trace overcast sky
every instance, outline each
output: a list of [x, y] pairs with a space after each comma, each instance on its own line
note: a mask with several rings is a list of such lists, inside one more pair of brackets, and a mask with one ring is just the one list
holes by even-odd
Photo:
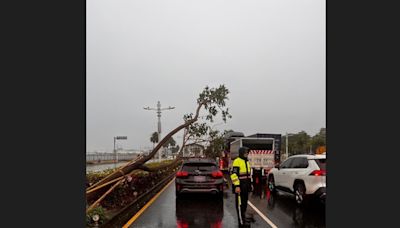
[[[222, 120], [217, 117], [215, 129], [231, 129], [242, 132], [246, 135], [257, 133], [296, 133], [304, 130], [313, 137], [321, 127], [326, 127], [326, 101], [325, 0], [263, 0], [257, 1], [185, 0], [87, 0], [87, 89], [86, 96], [87, 151], [113, 151], [113, 136], [126, 135], [128, 139], [117, 144], [126, 149], [142, 149], [153, 146], [149, 139], [152, 133], [157, 130], [157, 117], [155, 111], [144, 110], [143, 107], [156, 108], [157, 101], [161, 101], [161, 107], [175, 106], [173, 110], [162, 111], [162, 137], [183, 122], [183, 114], [195, 112], [197, 95], [208, 85], [214, 87], [224, 83], [230, 92], [227, 104], [233, 117], [225, 124], [219, 124]], [[175, 140], [180, 142], [182, 133], [174, 135]]]

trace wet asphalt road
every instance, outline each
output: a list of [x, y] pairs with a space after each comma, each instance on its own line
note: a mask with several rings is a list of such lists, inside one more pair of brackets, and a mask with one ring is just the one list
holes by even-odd
[[[222, 227], [238, 227], [237, 217], [235, 209], [234, 196], [229, 188], [225, 190], [224, 197], [222, 201], [208, 194], [193, 194], [177, 199], [175, 196], [175, 185], [173, 181], [165, 190], [129, 227], [135, 228], [174, 227], [195, 227], [204, 228], [209, 227], [213, 228]], [[254, 206], [271, 222], [270, 224], [266, 221], [249, 205], [247, 209], [247, 213], [254, 216], [255, 222], [250, 224], [252, 228], [271, 227], [287, 227], [316, 228], [325, 227], [325, 209], [322, 204], [314, 203], [305, 208], [296, 206], [292, 195], [278, 193], [275, 197], [271, 196], [269, 200], [250, 194], [249, 199], [250, 203]]]
[[296, 205], [294, 197], [295, 196], [285, 193], [278, 192], [275, 196], [271, 195], [267, 201], [267, 196], [262, 199], [258, 196], [250, 196], [249, 201], [276, 226], [282, 228], [287, 228], [291, 227], [300, 228], [325, 228], [325, 206], [319, 202], [315, 201], [311, 201], [307, 206], [300, 206]]

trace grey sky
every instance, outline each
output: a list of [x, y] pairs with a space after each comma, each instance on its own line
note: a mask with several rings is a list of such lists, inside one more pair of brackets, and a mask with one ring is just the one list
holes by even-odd
[[[233, 118], [228, 120], [227, 124], [215, 126], [219, 129], [232, 129], [246, 134], [261, 133], [296, 133], [303, 130], [313, 136], [320, 128], [326, 126], [325, 21], [325, 0], [228, 1], [212, 0], [141, 0], [87, 0], [87, 151], [102, 150], [112, 151], [113, 145], [113, 137], [117, 135], [127, 135], [128, 140], [119, 144], [125, 148], [141, 149], [152, 146], [149, 137], [157, 128], [156, 112], [142, 109], [149, 106], [155, 109], [158, 99], [163, 107], [173, 106], [177, 108], [162, 112], [162, 136], [182, 123], [183, 114], [194, 112], [198, 95], [206, 85], [213, 86], [224, 84], [230, 91], [228, 105]], [[180, 141], [181, 132], [173, 137]], [[214, 123], [221, 122], [219, 117]]]

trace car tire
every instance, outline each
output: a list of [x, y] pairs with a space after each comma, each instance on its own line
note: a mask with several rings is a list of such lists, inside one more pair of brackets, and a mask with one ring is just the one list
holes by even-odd
[[303, 183], [297, 183], [294, 188], [295, 198], [297, 206], [298, 205], [304, 205], [306, 202], [306, 191], [305, 187]]
[[224, 193], [225, 192], [222, 191], [218, 192], [217, 197], [219, 200], [222, 200], [223, 198]]
[[276, 192], [276, 188], [275, 184], [274, 177], [275, 176], [272, 175], [268, 176], [267, 185], [268, 189], [269, 187], [270, 193], [275, 194]]

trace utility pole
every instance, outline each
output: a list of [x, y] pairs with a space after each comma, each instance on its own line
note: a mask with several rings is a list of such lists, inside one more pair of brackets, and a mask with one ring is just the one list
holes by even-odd
[[[166, 108], [161, 108], [161, 105], [159, 100], [157, 103], [157, 108], [144, 107], [145, 110], [155, 110], [157, 114], [158, 120], [158, 135], [159, 143], [161, 140], [161, 111], [166, 110], [174, 109], [175, 107], [168, 106], [170, 107]], [[159, 161], [161, 161], [161, 156], [162, 152], [164, 149], [163, 145], [160, 152], [158, 152]]]
[[286, 131], [286, 160], [288, 157], [288, 134]]

